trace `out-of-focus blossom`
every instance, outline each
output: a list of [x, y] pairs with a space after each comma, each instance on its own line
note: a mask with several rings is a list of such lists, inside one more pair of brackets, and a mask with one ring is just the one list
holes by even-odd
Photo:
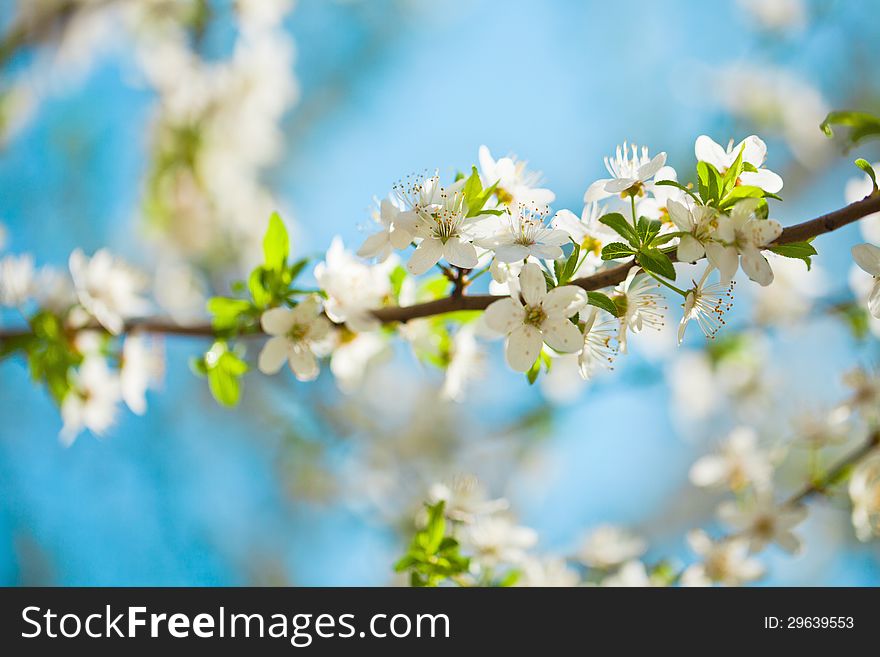
[[485, 356], [476, 339], [476, 330], [474, 324], [468, 324], [460, 328], [453, 337], [442, 390], [442, 394], [444, 398], [455, 401], [463, 402], [468, 384], [483, 375], [485, 364]]
[[693, 551], [702, 558], [702, 562], [691, 565], [682, 573], [681, 582], [683, 586], [710, 586], [714, 584], [720, 584], [728, 586], [738, 586], [760, 578], [765, 571], [759, 561], [749, 556], [749, 541], [738, 538], [714, 542], [703, 530], [695, 530], [688, 535], [688, 542]]
[[542, 558], [529, 558], [520, 567], [521, 575], [515, 585], [525, 587], [573, 587], [578, 585], [579, 581], [578, 573], [571, 569], [566, 563], [564, 559], [553, 557], [546, 557]]
[[538, 535], [533, 529], [518, 525], [505, 515], [484, 515], [477, 517], [472, 524], [466, 525], [462, 534], [462, 544], [473, 551], [473, 558], [480, 566], [491, 569], [499, 565], [520, 565], [527, 559], [527, 551], [537, 543]]
[[87, 429], [99, 437], [113, 424], [121, 394], [118, 376], [109, 369], [104, 359], [98, 356], [91, 356], [86, 358], [72, 377], [71, 388], [64, 397], [61, 406], [63, 425], [60, 435], [62, 442], [67, 446], [71, 445], [82, 430]]
[[806, 317], [812, 308], [814, 303], [827, 289], [827, 278], [824, 271], [819, 265], [813, 263], [810, 270], [799, 260], [766, 254], [771, 263], [774, 276], [771, 285], [749, 288], [754, 300], [754, 315], [757, 322], [767, 324], [779, 324], [794, 323]]
[[436, 483], [429, 489], [428, 498], [429, 504], [435, 504], [441, 501], [445, 503], [444, 512], [446, 516], [452, 520], [467, 524], [472, 524], [480, 517], [494, 514], [507, 509], [510, 505], [505, 498], [490, 499], [485, 488], [474, 475], [463, 475], [453, 478], [450, 482]]
[[869, 541], [872, 537], [880, 535], [880, 454], [876, 454], [862, 461], [852, 473], [849, 485], [849, 494], [853, 506], [852, 515], [852, 522], [858, 538], [863, 541]]
[[98, 250], [92, 257], [86, 256], [79, 248], [70, 254], [69, 265], [79, 302], [86, 311], [111, 333], [118, 334], [122, 332], [125, 319], [145, 314], [149, 309], [149, 304], [141, 295], [146, 285], [146, 278], [112, 255], [105, 249]]
[[652, 587], [657, 585], [650, 577], [644, 564], [636, 558], [621, 565], [617, 571], [603, 579], [600, 584], [604, 587]]
[[647, 548], [646, 542], [640, 537], [623, 528], [612, 525], [603, 525], [596, 528], [585, 537], [578, 551], [577, 557], [581, 562], [590, 567], [604, 569], [609, 569], [642, 556]]
[[735, 491], [739, 491], [750, 485], [759, 490], [767, 490], [770, 485], [773, 473], [773, 468], [770, 454], [759, 447], [757, 434], [750, 427], [738, 427], [732, 431], [717, 453], [704, 456], [694, 463], [690, 471], [690, 479], [693, 484], [700, 487], [725, 487]]
[[146, 393], [150, 386], [161, 379], [164, 368], [163, 354], [155, 342], [151, 342], [141, 335], [134, 334], [126, 337], [124, 342], [119, 376], [122, 399], [132, 412], [142, 416], [146, 411]]
[[787, 70], [762, 64], [736, 64], [720, 69], [713, 68], [710, 74], [716, 97], [723, 108], [735, 117], [748, 120], [762, 130], [777, 132], [783, 136], [800, 164], [815, 169], [833, 153], [829, 140], [816, 128], [830, 111], [830, 107], [816, 88]]
[[803, 0], [738, 0], [739, 5], [757, 24], [760, 28], [770, 31], [795, 30], [803, 29], [807, 23], [807, 9]]
[[791, 531], [807, 517], [807, 509], [802, 506], [778, 506], [768, 495], [763, 495], [745, 504], [732, 501], [725, 502], [720, 505], [718, 511], [719, 518], [736, 531], [738, 535], [748, 539], [751, 552], [760, 552], [770, 543], [774, 543], [790, 554], [797, 554], [801, 549], [801, 540]]
[[0, 259], [0, 305], [11, 307], [20, 306], [29, 300], [34, 291], [35, 277], [34, 262], [32, 254], [22, 254], [20, 255], [8, 255]]

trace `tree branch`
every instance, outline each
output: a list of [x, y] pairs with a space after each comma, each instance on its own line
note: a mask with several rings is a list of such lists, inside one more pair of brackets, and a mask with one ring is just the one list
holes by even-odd
[[[778, 245], [807, 240], [838, 229], [876, 212], [880, 212], [880, 194], [873, 194], [861, 200], [837, 210], [808, 221], [785, 228], [773, 245]], [[495, 301], [505, 297], [494, 295], [472, 295], [460, 294], [409, 306], [380, 308], [372, 312], [382, 323], [405, 322], [418, 318], [465, 310], [483, 310]], [[212, 337], [214, 332], [210, 324], [182, 326], [167, 320], [149, 318], [127, 322], [125, 332], [163, 333], [172, 335]], [[569, 284], [578, 286], [588, 291], [597, 290], [615, 285], [623, 281], [633, 264], [632, 260], [602, 270], [589, 276], [573, 280]], [[0, 330], [0, 341], [28, 335], [29, 331], [25, 330]]]

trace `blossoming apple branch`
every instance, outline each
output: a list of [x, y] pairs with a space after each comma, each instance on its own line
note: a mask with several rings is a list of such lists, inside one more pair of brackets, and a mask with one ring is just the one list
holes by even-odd
[[[780, 236], [770, 246], [778, 246], [798, 242], [804, 242], [846, 226], [874, 213], [880, 212], [880, 195], [872, 194], [866, 198], [810, 220], [784, 228]], [[415, 319], [459, 311], [475, 311], [484, 310], [493, 302], [505, 296], [488, 294], [472, 295], [463, 294], [449, 296], [430, 301], [407, 306], [379, 308], [370, 312], [382, 323], [405, 322]], [[147, 318], [128, 321], [125, 325], [125, 332], [140, 332], [195, 337], [213, 337], [216, 330], [209, 324], [182, 325], [160, 318]], [[613, 286], [623, 281], [634, 263], [626, 262], [603, 270], [591, 275], [572, 280], [569, 284], [579, 287], [587, 291], [593, 291]], [[30, 335], [30, 330], [0, 329], [0, 340], [8, 340]]]

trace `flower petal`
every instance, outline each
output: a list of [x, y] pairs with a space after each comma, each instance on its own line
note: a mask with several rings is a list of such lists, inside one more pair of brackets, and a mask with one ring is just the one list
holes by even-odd
[[408, 262], [406, 267], [409, 272], [414, 275], [421, 275], [438, 263], [443, 254], [443, 244], [439, 239], [431, 238], [425, 238], [419, 245], [413, 253]]
[[512, 263], [523, 260], [529, 256], [529, 249], [523, 245], [517, 244], [503, 244], [495, 247], [495, 255], [498, 262], [505, 263]]
[[516, 328], [508, 337], [505, 353], [508, 365], [514, 370], [520, 372], [527, 372], [534, 363], [540, 353], [543, 342], [540, 331], [533, 326], [523, 324]]
[[474, 245], [468, 242], [463, 242], [459, 237], [451, 237], [446, 243], [443, 248], [443, 254], [446, 260], [451, 264], [458, 267], [469, 269], [476, 267], [478, 263], [478, 258]]
[[612, 195], [605, 189], [606, 184], [611, 181], [608, 179], [600, 179], [591, 184], [585, 194], [583, 199], [585, 203], [595, 202], [606, 198]]
[[773, 280], [773, 272], [768, 262], [759, 249], [755, 247], [745, 247], [741, 254], [741, 262], [743, 271], [747, 274], [750, 279], [763, 286], [769, 285]]
[[280, 307], [268, 310], [262, 314], [260, 320], [261, 326], [267, 334], [276, 336], [286, 334], [292, 327], [295, 320], [295, 316], [292, 310], [287, 308]]
[[580, 244], [588, 234], [585, 226], [575, 214], [568, 210], [564, 209], [558, 211], [550, 223], [553, 228], [568, 233], [575, 240]]
[[677, 249], [677, 257], [680, 262], [694, 262], [703, 256], [706, 250], [702, 243], [689, 234], [685, 234], [680, 238], [680, 242]]
[[880, 275], [880, 248], [871, 244], [863, 243], [852, 247], [851, 252], [854, 260], [860, 268], [872, 276], [876, 276]]
[[707, 257], [709, 261], [719, 272], [722, 283], [729, 283], [734, 277], [739, 266], [739, 258], [736, 249], [732, 246], [725, 246], [716, 242], [710, 242], [705, 245]]
[[567, 318], [573, 315], [586, 305], [587, 297], [585, 291], [578, 287], [571, 285], [565, 285], [551, 290], [547, 293], [542, 303], [542, 307], [548, 317], [555, 318]]
[[384, 251], [389, 241], [389, 234], [385, 230], [371, 235], [366, 239], [358, 250], [357, 255], [367, 258], [377, 257]]
[[727, 154], [723, 147], [706, 135], [700, 135], [695, 142], [695, 155], [697, 160], [711, 164], [720, 170], [725, 169], [729, 166]]
[[875, 281], [868, 299], [868, 307], [869, 311], [873, 317], [880, 319], [880, 281]]
[[271, 375], [278, 372], [287, 358], [290, 344], [288, 340], [281, 336], [277, 336], [268, 340], [264, 346], [258, 358], [258, 369], [265, 374]]
[[763, 220], [756, 219], [751, 221], [749, 225], [751, 242], [756, 246], [763, 246], [772, 242], [781, 235], [783, 228], [779, 222], [771, 219]]
[[288, 362], [297, 379], [301, 381], [311, 381], [318, 377], [319, 369], [317, 360], [312, 351], [305, 345], [300, 343], [293, 345], [288, 354]]
[[743, 147], [743, 153], [742, 158], [743, 162], [747, 162], [759, 169], [766, 159], [767, 149], [765, 142], [756, 135], [750, 135], [736, 146], [733, 153], [738, 153], [740, 148]]
[[769, 193], [778, 193], [783, 187], [783, 179], [776, 173], [767, 169], [760, 169], [756, 172], [743, 172], [740, 176], [740, 182], [744, 185], [748, 185], [758, 187]]
[[524, 310], [521, 304], [516, 300], [512, 298], [507, 298], [496, 301], [489, 305], [484, 314], [484, 320], [487, 326], [492, 330], [506, 335], [512, 331], [517, 327], [523, 324], [524, 314]]
[[605, 185], [605, 191], [613, 194], [622, 192], [640, 181], [636, 178], [619, 178], [608, 180]]
[[662, 152], [657, 155], [649, 162], [638, 168], [637, 175], [639, 180], [645, 181], [653, 176], [665, 165], [667, 157], [666, 152]]
[[562, 258], [564, 254], [560, 246], [548, 244], [535, 244], [528, 248], [529, 254], [535, 257], [546, 260], [557, 260]]
[[693, 217], [689, 209], [683, 204], [673, 200], [667, 202], [667, 209], [670, 217], [675, 225], [679, 230], [689, 232], [694, 228], [694, 222]]
[[527, 305], [532, 306], [539, 304], [544, 298], [546, 294], [546, 282], [541, 269], [537, 264], [531, 263], [526, 263], [523, 267], [519, 276], [520, 287], [522, 295]]
[[567, 319], [551, 317], [544, 321], [541, 327], [544, 342], [557, 351], [564, 353], [571, 353], [581, 350], [584, 346], [584, 338], [577, 326]]

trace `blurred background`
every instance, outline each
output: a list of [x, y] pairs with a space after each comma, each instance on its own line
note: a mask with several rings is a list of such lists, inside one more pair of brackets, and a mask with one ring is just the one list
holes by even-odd
[[[666, 151], [681, 180], [692, 179], [694, 139], [704, 132], [722, 144], [758, 132], [769, 144], [769, 166], [787, 181], [772, 215], [786, 225], [841, 207], [863, 176], [817, 126], [831, 108], [880, 112], [876, 3], [863, 1], [567, 2], [373, 0], [226, 1], [0, 0], [0, 218], [8, 252], [32, 252], [38, 263], [65, 266], [70, 250], [108, 248], [155, 275], [162, 312], [182, 321], [196, 317], [206, 295], [222, 291], [252, 263], [269, 212], [278, 208], [291, 228], [294, 254], [320, 256], [336, 234], [355, 249], [368, 232], [373, 201], [409, 172], [436, 168], [449, 176], [476, 163], [478, 146], [487, 144], [495, 156], [514, 153], [542, 172], [560, 208], [581, 212], [583, 191], [604, 172], [602, 157], [625, 139]], [[685, 531], [697, 524], [711, 524], [716, 498], [689, 485], [688, 467], [742, 421], [754, 425], [769, 443], [789, 438], [799, 419], [844, 397], [841, 374], [856, 366], [872, 367], [878, 353], [873, 328], [852, 302], [849, 247], [862, 238], [852, 225], [820, 240], [811, 276], [798, 261], [774, 260], [778, 280], [767, 290], [741, 284], [727, 330], [710, 346], [693, 327], [683, 347], [674, 349], [677, 307], [660, 334], [641, 334], [610, 374], [579, 386], [561, 368], [534, 386], [505, 369], [499, 343], [490, 343], [484, 374], [461, 404], [439, 400], [442, 373], [415, 362], [403, 341], [349, 394], [339, 392], [328, 371], [314, 384], [297, 384], [291, 376], [249, 376], [239, 409], [219, 408], [187, 362], [206, 346], [194, 338], [167, 338], [163, 387], [150, 395], [147, 415], [124, 413], [101, 441], [86, 433], [68, 450], [58, 444], [59, 414], [45, 391], [32, 385], [23, 361], [0, 364], [0, 585], [383, 585], [400, 583], [391, 570], [407, 539], [414, 511], [431, 483], [467, 472], [479, 476], [494, 494], [509, 497], [522, 523], [539, 530], [543, 552], [570, 554], [585, 531], [602, 523], [624, 524], [650, 539], [652, 556], [686, 560]], [[796, 559], [770, 550], [768, 584], [879, 585], [880, 550], [853, 539], [846, 508], [819, 500], [804, 527], [807, 551]], [[798, 486], [798, 473], [781, 471], [781, 485]], [[857, 155], [875, 162], [878, 148], [866, 145]]]

